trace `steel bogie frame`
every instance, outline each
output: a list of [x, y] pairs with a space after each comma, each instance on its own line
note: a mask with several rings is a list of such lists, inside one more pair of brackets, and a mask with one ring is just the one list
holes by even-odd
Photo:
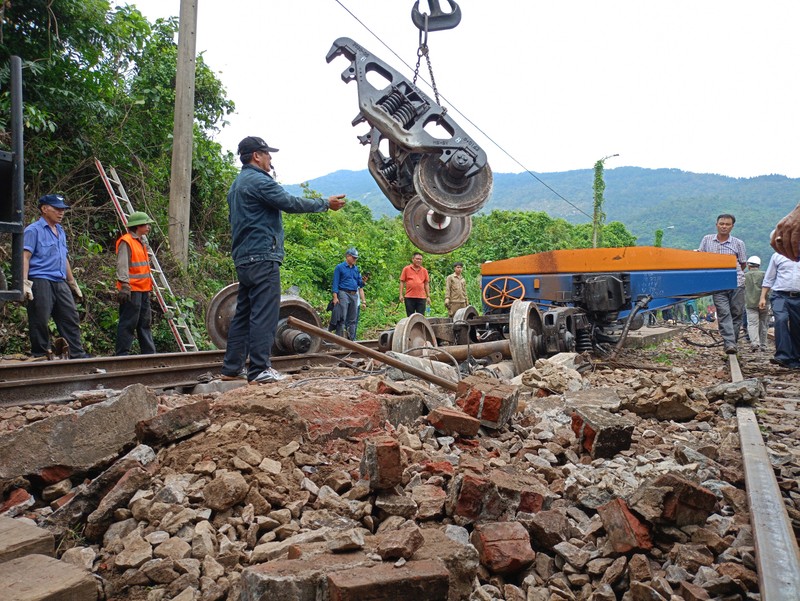
[[[356, 81], [358, 88], [359, 113], [351, 123], [355, 126], [366, 122], [371, 127], [367, 133], [358, 137], [361, 143], [369, 146], [368, 170], [383, 193], [397, 210], [404, 212], [404, 225], [409, 238], [421, 250], [435, 254], [444, 254], [461, 246], [469, 236], [471, 225], [470, 217], [488, 203], [494, 180], [485, 152], [447, 113], [446, 109], [430, 98], [412, 82], [351, 39], [339, 38], [333, 44], [326, 57], [327, 63], [342, 55], [351, 62], [341, 75], [345, 83]], [[380, 88], [379, 78], [387, 83]]]

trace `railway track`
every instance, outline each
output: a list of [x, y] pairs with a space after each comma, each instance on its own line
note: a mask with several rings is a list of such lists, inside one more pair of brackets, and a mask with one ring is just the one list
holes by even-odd
[[[120, 389], [132, 384], [141, 383], [156, 389], [186, 389], [219, 376], [225, 351], [202, 351], [193, 353], [172, 353], [149, 355], [134, 355], [122, 357], [102, 357], [65, 361], [12, 362], [0, 365], [0, 406], [36, 405], [74, 401], [73, 392], [109, 389]], [[336, 346], [330, 345], [323, 348], [324, 352], [273, 357], [273, 363], [279, 371], [294, 372], [314, 366], [332, 365], [340, 362], [353, 353]], [[378, 340], [367, 340], [360, 343], [371, 348], [377, 348]]]
[[[757, 568], [761, 598], [765, 601], [783, 601], [800, 600], [800, 554], [795, 533], [784, 502], [781, 484], [790, 489], [794, 487], [791, 483], [778, 483], [768, 449], [768, 444], [776, 442], [774, 432], [764, 423], [759, 423], [756, 409], [749, 407], [737, 407], [736, 416], [745, 475], [745, 482], [756, 554]], [[800, 423], [800, 411], [772, 407], [777, 403], [797, 406], [799, 389], [767, 378], [766, 383], [768, 393], [758, 411], [764, 414], [776, 413]], [[745, 378], [736, 355], [729, 355], [729, 364], [732, 382], [741, 382]], [[771, 396], [770, 393], [780, 394], [789, 389], [795, 396]]]

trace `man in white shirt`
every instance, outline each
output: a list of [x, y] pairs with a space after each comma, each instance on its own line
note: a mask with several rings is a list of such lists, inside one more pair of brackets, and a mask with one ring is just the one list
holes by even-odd
[[775, 320], [774, 328], [776, 351], [775, 355], [770, 361], [781, 366], [793, 369], [800, 369], [800, 263], [793, 261], [778, 253], [774, 253], [771, 258], [763, 280], [759, 308], [766, 308], [766, 301], [767, 293], [771, 291], [770, 299]]

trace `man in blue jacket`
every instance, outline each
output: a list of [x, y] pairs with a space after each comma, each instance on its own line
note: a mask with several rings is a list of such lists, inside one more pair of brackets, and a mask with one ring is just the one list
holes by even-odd
[[250, 383], [265, 383], [278, 381], [287, 377], [272, 368], [270, 357], [279, 318], [281, 289], [280, 278], [280, 265], [285, 257], [282, 212], [295, 213], [310, 213], [341, 209], [345, 205], [344, 195], [335, 195], [325, 199], [308, 199], [290, 195], [269, 174], [272, 168], [270, 153], [279, 151], [270, 147], [261, 137], [248, 136], [239, 143], [238, 151], [243, 167], [228, 191], [229, 217], [232, 229], [232, 254], [239, 282], [236, 312], [230, 324], [222, 372], [224, 377], [236, 377], [244, 365], [248, 350], [250, 359], [247, 378]]
[[360, 271], [356, 263], [358, 259], [358, 250], [352, 247], [346, 251], [345, 260], [337, 265], [334, 270], [332, 289], [333, 295], [332, 300], [333, 306], [340, 305], [342, 318], [337, 324], [336, 331], [337, 336], [343, 336], [346, 329], [349, 340], [356, 340], [357, 321], [359, 306], [358, 300], [360, 296], [361, 305], [366, 306], [363, 288], [364, 284]]

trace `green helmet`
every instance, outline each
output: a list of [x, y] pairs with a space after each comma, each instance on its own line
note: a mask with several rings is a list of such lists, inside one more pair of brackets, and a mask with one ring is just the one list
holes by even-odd
[[149, 224], [155, 223], [146, 213], [137, 211], [132, 213], [129, 215], [126, 227], [130, 228], [132, 227]]

